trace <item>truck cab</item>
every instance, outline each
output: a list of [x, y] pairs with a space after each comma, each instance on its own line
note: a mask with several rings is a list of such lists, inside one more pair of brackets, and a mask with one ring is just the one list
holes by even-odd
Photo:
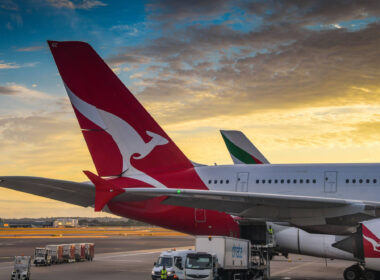
[[15, 256], [14, 269], [11, 276], [11, 280], [29, 280], [30, 278], [31, 258], [30, 256]]
[[183, 250], [179, 251], [173, 250], [168, 250], [170, 251], [165, 251], [161, 253], [158, 259], [154, 264], [152, 271], [152, 280], [157, 280], [161, 279], [161, 272], [164, 265], [167, 271], [167, 280], [171, 280], [175, 278], [181, 280], [185, 279], [184, 270], [184, 266], [186, 259], [187, 255], [191, 253], [196, 253], [192, 250]]
[[41, 265], [51, 265], [52, 260], [51, 251], [50, 249], [44, 248], [35, 248], [34, 261], [34, 263], [36, 266]]
[[217, 276], [218, 261], [216, 256], [217, 255], [203, 252], [197, 252], [195, 253], [189, 253], [186, 258], [184, 271], [185, 279], [194, 279], [211, 280], [216, 278]]

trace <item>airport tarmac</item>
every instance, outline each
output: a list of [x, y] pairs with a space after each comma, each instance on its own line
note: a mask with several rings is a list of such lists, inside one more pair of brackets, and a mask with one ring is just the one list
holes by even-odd
[[[96, 244], [96, 254], [93, 262], [89, 262], [55, 265], [48, 267], [32, 267], [32, 271], [31, 280], [49, 280], [53, 279], [58, 280], [84, 280], [88, 279], [95, 280], [102, 280], [106, 279], [115, 280], [147, 280], [151, 279], [151, 271], [153, 264], [162, 250], [169, 248], [188, 248], [194, 244], [194, 239], [188, 236], [170, 237], [146, 237], [127, 237], [87, 240]], [[326, 260], [317, 258], [294, 255], [290, 255], [290, 260], [280, 257], [276, 257], [271, 263], [272, 279], [319, 279], [323, 280], [342, 279], [343, 270], [351, 264], [350, 262], [332, 260]], [[37, 245], [43, 245], [40, 240], [26, 240], [20, 239], [14, 240], [3, 240], [0, 241], [0, 253], [4, 258], [5, 254], [9, 257], [21, 253], [20, 251], [24, 248], [25, 255], [30, 254], [32, 249]], [[0, 279], [10, 279], [10, 275], [13, 267], [13, 263], [8, 261], [4, 261], [0, 263]], [[58, 243], [73, 242], [78, 242], [71, 239], [69, 240], [59, 239]], [[46, 243], [51, 243], [52, 240], [47, 240]]]

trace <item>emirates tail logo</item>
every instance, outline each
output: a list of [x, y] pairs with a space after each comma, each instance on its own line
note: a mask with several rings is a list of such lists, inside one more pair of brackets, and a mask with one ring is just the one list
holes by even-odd
[[135, 179], [141, 181], [158, 188], [166, 188], [166, 186], [143, 172], [135, 168], [131, 163], [131, 158], [138, 160], [145, 158], [148, 155], [158, 146], [165, 145], [169, 143], [167, 139], [157, 134], [150, 131], [144, 132], [152, 138], [147, 144], [136, 130], [128, 123], [122, 119], [108, 112], [102, 110], [84, 101], [75, 95], [65, 84], [66, 89], [72, 104], [78, 111], [88, 119], [106, 131], [113, 139], [117, 145], [122, 156], [123, 162], [123, 172], [122, 176]]

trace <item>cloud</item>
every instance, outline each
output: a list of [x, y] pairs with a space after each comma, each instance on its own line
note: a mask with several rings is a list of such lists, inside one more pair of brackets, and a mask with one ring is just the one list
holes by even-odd
[[278, 24], [285, 22], [289, 23], [290, 22], [302, 25], [321, 24], [332, 24], [343, 21], [368, 18], [372, 16], [378, 16], [380, 13], [380, 3], [377, 1], [367, 0], [363, 1], [347, 0], [328, 1], [328, 0], [317, 1], [311, 0], [298, 1], [288, 0], [284, 1], [271, 0], [267, 1], [259, 1], [243, 2], [242, 8], [251, 14], [262, 17], [267, 21], [274, 22]]
[[[380, 62], [377, 47], [380, 43], [380, 29], [378, 24], [373, 24], [365, 29], [351, 32], [341, 29], [327, 30], [318, 32], [308, 31], [292, 43], [278, 46], [272, 51], [248, 55], [240, 51], [231, 55], [223, 55], [223, 48], [238, 46], [248, 48], [255, 43], [253, 38], [238, 39], [242, 34], [226, 40], [219, 40], [210, 32], [206, 48], [202, 47], [202, 37], [207, 37], [206, 33], [196, 36], [199, 48], [195, 49], [186, 44], [175, 53], [175, 46], [165, 51], [159, 51], [160, 46], [149, 50], [134, 50], [146, 61], [170, 62], [170, 66], [162, 66], [159, 71], [155, 70], [155, 75], [140, 76], [144, 87], [139, 93], [138, 98], [153, 108], [161, 106], [160, 115], [166, 115], [164, 122], [180, 121], [205, 118], [223, 114], [240, 115], [257, 110], [268, 110], [303, 107], [325, 106], [333, 103], [346, 104], [379, 103], [379, 83], [377, 78], [380, 73], [378, 66]], [[220, 58], [216, 63], [208, 60], [208, 67], [197, 67], [197, 64], [190, 62], [192, 57], [206, 58], [211, 49], [219, 52]], [[185, 69], [182, 64], [191, 65], [190, 69]], [[121, 56], [117, 60], [114, 56], [113, 61], [121, 62]], [[191, 34], [186, 34], [193, 42]]]
[[111, 31], [117, 31], [122, 32], [126, 35], [131, 36], [137, 36], [139, 32], [138, 28], [136, 26], [126, 25], [115, 25], [110, 28]]
[[[62, 142], [61, 141], [65, 134], [70, 134], [75, 133], [76, 129], [75, 123], [72, 119], [66, 120], [59, 117], [54, 117], [53, 112], [48, 114], [37, 114], [24, 117], [6, 117], [0, 118], [0, 137], [1, 141], [5, 146], [12, 145], [17, 145], [33, 143], [33, 146], [42, 148], [47, 145], [52, 141]], [[23, 157], [25, 158], [28, 156], [24, 154]]]
[[0, 86], [0, 95], [13, 95], [18, 93], [18, 91], [13, 88], [5, 86]]
[[17, 49], [16, 51], [21, 52], [31, 52], [41, 50], [45, 47], [43, 46], [29, 46], [31, 47], [26, 47]]
[[27, 63], [22, 64], [22, 65], [15, 63], [12, 62], [8, 63], [0, 60], [0, 70], [5, 69], [16, 69], [24, 67], [33, 67], [40, 63], [39, 62], [35, 62]]
[[[307, 1], [261, 1], [239, 4], [249, 16], [240, 15], [245, 28], [235, 28], [234, 23], [240, 18], [231, 10], [228, 20], [218, 23], [208, 20], [222, 17], [231, 5], [228, 1], [218, 6], [215, 1], [199, 6], [198, 15], [206, 17], [206, 21], [201, 24], [192, 19], [190, 6], [197, 4], [180, 1], [171, 5], [171, 1], [159, 1], [147, 6], [158, 27], [168, 19], [173, 18], [183, 23], [176, 26], [168, 25], [160, 31], [160, 36], [149, 39], [140, 45], [124, 47], [119, 52], [107, 58], [107, 62], [118, 67], [130, 67], [131, 71], [129, 77], [136, 77], [139, 73], [146, 72], [133, 85], [137, 90], [139, 100], [151, 109], [163, 123], [186, 122], [225, 115], [242, 116], [251, 112], [303, 108], [314, 108], [339, 104], [343, 105], [364, 104], [380, 104], [380, 85], [377, 78], [380, 74], [378, 48], [380, 44], [380, 22], [365, 24], [363, 28], [352, 31], [342, 27], [341, 20], [366, 19], [371, 16], [380, 15], [378, 4], [371, 1], [364, 1], [356, 5], [356, 1], [346, 1], [342, 12], [338, 12], [341, 2], [330, 4], [332, 1]], [[329, 25], [332, 27], [315, 31], [306, 27], [312, 24]]]
[[77, 9], [81, 9], [88, 10], [96, 7], [107, 6], [107, 4], [101, 1], [93, 0], [72, 1], [69, 0], [47, 0], [48, 3], [52, 6], [56, 8], [60, 8], [73, 9], [71, 10]]
[[6, 94], [22, 98], [31, 99], [39, 99], [52, 100], [56, 100], [52, 96], [44, 92], [39, 91], [31, 89], [28, 88], [22, 85], [9, 83], [8, 85], [4, 86], [0, 86], [0, 94]]
[[231, 4], [230, 1], [218, 0], [214, 0], [204, 1], [200, 0], [192, 1], [161, 0], [160, 0], [146, 5], [148, 12], [150, 12], [152, 18], [163, 21], [181, 20], [188, 19], [194, 20], [200, 17], [213, 17], [218, 16], [222, 13], [227, 12]]
[[0, 70], [3, 69], [16, 69], [21, 67], [21, 66], [15, 63], [5, 63], [5, 62], [0, 60]]

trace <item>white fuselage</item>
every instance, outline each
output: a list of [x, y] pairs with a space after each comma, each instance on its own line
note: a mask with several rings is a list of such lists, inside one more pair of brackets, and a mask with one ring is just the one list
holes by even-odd
[[370, 202], [380, 202], [380, 164], [272, 164], [262, 165], [236, 165], [214, 166], [206, 166], [196, 167], [196, 171], [210, 190], [265, 193], [302, 196], [323, 197], [345, 199]]

